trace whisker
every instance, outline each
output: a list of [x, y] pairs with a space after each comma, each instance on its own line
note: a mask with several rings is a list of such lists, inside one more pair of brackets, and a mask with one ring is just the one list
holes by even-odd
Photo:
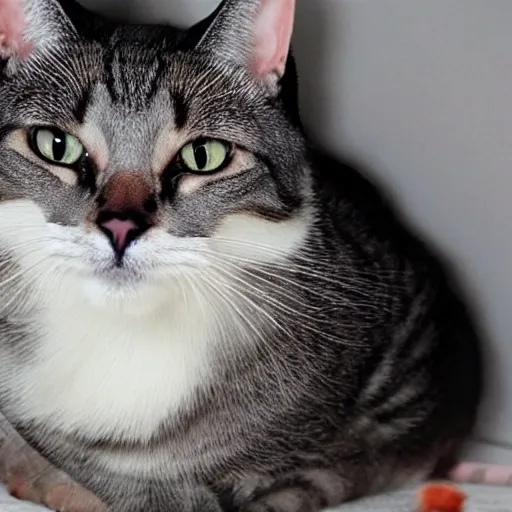
[[183, 298], [185, 309], [185, 315], [188, 316], [189, 309], [188, 300], [187, 294], [182, 282], [178, 277], [177, 281], [180, 288], [181, 295]]
[[[213, 284], [210, 280], [203, 280], [221, 300], [226, 304], [228, 308], [234, 311], [238, 314], [241, 321], [238, 325], [242, 335], [245, 340], [250, 342], [247, 344], [250, 346], [251, 337], [249, 335], [246, 330], [248, 326], [260, 341], [258, 346], [262, 351], [263, 349], [270, 360], [275, 360], [276, 357], [272, 350], [269, 349], [268, 344], [268, 340], [264, 337], [262, 332], [254, 324], [240, 308], [236, 305], [237, 299], [232, 296], [232, 289], [224, 289], [222, 294]], [[243, 294], [240, 298], [245, 301], [246, 297]], [[233, 354], [229, 353], [229, 358], [232, 358]]]
[[[10, 310], [12, 305], [17, 303], [21, 297], [26, 293], [30, 292], [31, 296], [31, 301], [37, 303], [38, 300], [37, 295], [40, 293], [37, 286], [33, 286], [34, 284], [33, 280], [29, 277], [28, 279], [25, 279], [14, 288], [14, 293], [8, 302], [0, 302], [0, 311], [6, 312]], [[40, 265], [46, 261], [46, 257], [36, 262], [31, 266], [25, 269], [16, 276], [12, 277], [21, 277], [20, 276], [26, 277], [27, 274], [40, 267]], [[46, 267], [40, 270], [38, 274], [38, 278], [45, 277], [50, 273], [54, 279], [56, 276], [55, 272], [59, 271], [55, 269]], [[4, 286], [9, 283], [6, 281], [2, 281], [0, 286]]]
[[287, 335], [293, 336], [289, 329], [284, 329], [282, 324], [280, 324], [266, 311], [262, 308], [246, 295], [241, 292], [235, 287], [232, 286], [225, 281], [221, 283], [225, 287], [235, 293], [241, 298], [242, 298], [254, 308], [262, 314], [271, 322], [273, 326], [279, 330], [284, 331]]
[[[321, 283], [316, 283], [319, 287], [304, 285], [306, 290], [310, 293], [316, 294], [316, 290], [322, 291], [320, 297], [325, 298], [324, 288], [323, 285], [327, 285], [330, 290], [336, 282], [337, 286], [337, 290], [345, 288], [350, 289], [352, 293], [362, 297], [368, 297], [368, 303], [363, 300], [357, 301], [357, 304], [363, 305], [375, 305], [375, 298], [388, 299], [387, 289], [388, 285], [385, 283], [377, 283], [373, 281], [369, 281], [345, 274], [338, 276], [332, 276], [332, 265], [326, 266], [326, 272], [322, 273], [295, 263], [296, 262], [290, 261], [285, 264], [276, 264], [261, 262], [247, 258], [217, 252], [211, 250], [197, 249], [197, 252], [201, 252], [215, 258], [219, 258], [223, 261], [230, 260], [233, 262], [246, 264], [245, 268], [240, 265], [236, 267], [248, 271], [247, 266], [254, 267], [260, 274], [266, 273], [280, 281], [287, 279], [285, 275], [292, 277], [298, 277], [302, 276], [309, 279], [313, 278]], [[350, 305], [356, 304], [355, 300], [352, 296], [346, 303]], [[269, 272], [264, 269], [275, 270], [282, 270], [282, 273]], [[299, 282], [289, 280], [296, 286], [300, 286]], [[337, 302], [340, 302], [340, 298], [337, 294]]]
[[196, 301], [198, 304], [201, 311], [202, 316], [205, 317], [205, 312], [203, 302], [203, 295], [199, 290], [198, 292], [197, 284], [193, 278], [189, 273], [182, 269], [182, 274], [188, 283]]
[[[241, 277], [229, 272], [220, 265], [216, 268], [225, 275], [229, 276], [229, 278], [235, 280], [244, 286], [254, 291], [261, 299], [262, 294], [271, 305], [283, 307], [286, 313], [302, 316], [309, 320], [310, 316], [304, 315], [299, 311], [298, 311], [277, 301], [273, 297], [269, 297], [266, 291], [254, 284], [249, 282]], [[296, 297], [283, 293], [281, 294], [286, 298], [294, 302], [301, 307], [305, 306], [305, 302], [301, 301]], [[306, 306], [315, 312], [316, 308], [309, 305]], [[281, 288], [275, 287], [280, 292], [282, 292]], [[271, 284], [265, 281], [263, 281], [267, 284]]]
[[[250, 241], [239, 240], [226, 238], [217, 238], [209, 240], [210, 244], [218, 242], [222, 244], [253, 248], [267, 253], [285, 257], [287, 262], [265, 262], [270, 265], [279, 264], [287, 266], [291, 260], [297, 259], [297, 260], [317, 266], [325, 264], [326, 268], [331, 268], [332, 262], [329, 257], [323, 257], [318, 254], [318, 249], [306, 246], [299, 248], [292, 254], [269, 245], [255, 243]], [[383, 275], [393, 275], [398, 274], [396, 270], [392, 268], [388, 269], [380, 267], [379, 272]], [[374, 271], [357, 268], [358, 274], [363, 275], [367, 274], [374, 277]], [[263, 262], [254, 261], [260, 264], [266, 264]]]
[[240, 240], [225, 238], [215, 238], [209, 241], [213, 244], [220, 242], [221, 243], [234, 245], [243, 247], [247, 247], [264, 251], [268, 254], [272, 254], [278, 256], [282, 256], [288, 259], [292, 256], [301, 258], [301, 253], [304, 252], [304, 248], [300, 248], [292, 255], [288, 252], [277, 248], [274, 246], [270, 246], [265, 244], [261, 244], [249, 241]]
[[31, 279], [30, 273], [37, 267], [49, 259], [46, 255], [38, 260], [28, 267], [24, 267], [19, 269], [13, 274], [0, 281], [0, 288], [10, 284], [17, 280], [21, 277]]
[[[358, 346], [364, 346], [363, 344], [345, 343], [343, 339], [338, 336], [332, 335], [324, 331], [319, 330], [315, 325], [326, 323], [322, 318], [316, 317], [316, 323], [312, 325], [310, 324], [312, 320], [311, 316], [290, 307], [269, 297], [265, 291], [255, 286], [240, 278], [236, 279], [247, 288], [253, 289], [257, 293], [257, 298], [265, 302], [270, 305], [278, 311], [292, 317], [301, 318], [304, 322], [300, 323], [300, 328], [308, 331], [326, 340], [329, 340], [339, 344], [345, 344], [353, 347]], [[220, 267], [217, 267], [217, 271], [224, 273], [230, 278], [233, 278], [233, 275], [228, 273]], [[337, 327], [350, 327], [337, 320]], [[247, 298], [245, 293], [239, 290], [240, 296]], [[292, 335], [292, 339], [297, 339], [297, 335]]]
[[[211, 254], [210, 256], [217, 261], [222, 264], [228, 265], [240, 272], [249, 276], [270, 286], [278, 293], [302, 306], [303, 302], [299, 300], [296, 296], [291, 295], [284, 292], [283, 282], [308, 293], [318, 295], [322, 298], [326, 298], [322, 290], [316, 290], [286, 277], [282, 274], [278, 274], [267, 271], [266, 270], [258, 269], [258, 274], [248, 269], [234, 263], [226, 261], [216, 255]], [[276, 279], [280, 283], [276, 283], [269, 279], [265, 279], [261, 274], [273, 279]], [[311, 306], [311, 309], [318, 310], [322, 308]]]
[[[230, 312], [236, 312], [238, 320], [242, 320], [250, 325], [252, 325], [250, 321], [246, 319], [245, 315], [241, 310], [236, 304], [236, 302], [230, 301], [230, 293], [221, 293], [220, 290], [213, 284], [219, 284], [214, 281], [208, 280], [202, 280], [203, 284], [208, 287], [213, 294], [225, 304]], [[238, 325], [243, 333], [245, 338], [248, 339], [247, 334], [242, 326], [244, 325], [242, 322], [238, 321]], [[259, 331], [254, 327], [254, 332], [259, 336]], [[230, 318], [232, 321], [233, 317]]]

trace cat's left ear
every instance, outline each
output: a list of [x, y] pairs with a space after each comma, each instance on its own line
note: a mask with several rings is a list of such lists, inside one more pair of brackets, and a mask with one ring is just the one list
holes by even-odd
[[289, 53], [294, 24], [295, 0], [224, 0], [212, 17], [212, 21], [198, 45], [198, 49], [214, 52], [222, 58], [227, 58], [241, 65], [247, 66], [257, 79], [273, 85], [284, 75], [287, 59]]
[[70, 40], [76, 36], [76, 31], [60, 4], [57, 0], [0, 0], [0, 40], [3, 44], [0, 48], [3, 58], [11, 58], [10, 69], [14, 69], [26, 59], [30, 59], [32, 54], [45, 51], [60, 45], [65, 40]]

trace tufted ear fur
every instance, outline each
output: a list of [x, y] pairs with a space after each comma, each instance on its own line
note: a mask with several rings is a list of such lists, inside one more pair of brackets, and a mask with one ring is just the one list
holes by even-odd
[[217, 54], [222, 58], [227, 58], [250, 69], [256, 78], [268, 83], [269, 85], [274, 84], [284, 75], [294, 24], [295, 0], [224, 0], [212, 17], [212, 21], [198, 44], [197, 49], [213, 52]]
[[22, 38], [22, 34], [24, 26], [23, 11], [21, 0], [0, 0], [0, 57], [6, 57], [11, 54], [16, 53], [20, 53], [23, 49]]
[[0, 0], [0, 57], [12, 57], [16, 60], [27, 56], [32, 52], [36, 52], [51, 48], [66, 38], [72, 38], [76, 36], [75, 29], [57, 0]]

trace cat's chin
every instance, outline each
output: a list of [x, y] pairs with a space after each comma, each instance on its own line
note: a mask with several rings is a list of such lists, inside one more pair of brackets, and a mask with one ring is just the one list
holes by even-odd
[[136, 279], [129, 279], [120, 272], [106, 273], [102, 275], [97, 275], [93, 277], [82, 278], [80, 289], [84, 299], [93, 307], [133, 316], [144, 316], [157, 311], [178, 298], [175, 288], [170, 282], [168, 286], [164, 286], [160, 283], [140, 278]]

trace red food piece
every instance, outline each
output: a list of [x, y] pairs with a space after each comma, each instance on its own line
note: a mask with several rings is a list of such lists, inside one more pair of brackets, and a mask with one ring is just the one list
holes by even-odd
[[454, 486], [449, 484], [431, 484], [422, 488], [419, 494], [419, 501], [420, 503], [419, 512], [463, 512], [463, 506], [467, 496]]

